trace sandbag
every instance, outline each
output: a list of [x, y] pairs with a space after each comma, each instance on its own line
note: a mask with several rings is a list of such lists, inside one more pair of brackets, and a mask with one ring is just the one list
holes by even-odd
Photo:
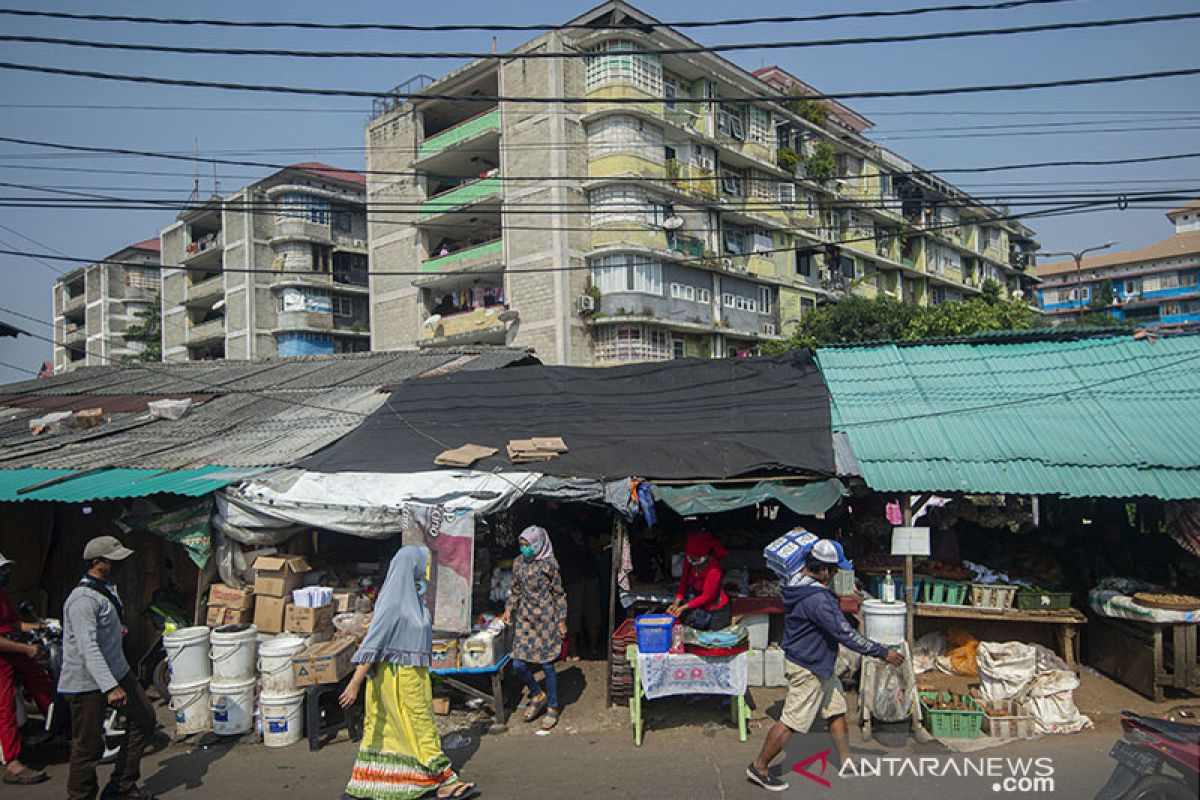
[[1016, 696], [1035, 677], [1037, 666], [1037, 654], [1034, 646], [1016, 642], [997, 643], [993, 642], [982, 642], [977, 645], [977, 665], [982, 695], [985, 700], [992, 701], [1008, 700]]

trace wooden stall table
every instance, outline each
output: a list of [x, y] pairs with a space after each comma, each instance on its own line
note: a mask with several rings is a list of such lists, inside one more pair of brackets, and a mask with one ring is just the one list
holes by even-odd
[[938, 619], [1025, 624], [1056, 625], [1056, 636], [1061, 656], [1071, 670], [1078, 674], [1079, 670], [1077, 626], [1087, 624], [1088, 618], [1079, 610], [1072, 608], [1057, 610], [1024, 610], [1012, 608], [1000, 610], [966, 606], [952, 606], [918, 603], [915, 612], [916, 618]]
[[643, 735], [642, 700], [668, 696], [699, 694], [724, 694], [732, 697], [731, 710], [732, 721], [738, 728], [740, 742], [747, 741], [749, 712], [745, 697], [747, 689], [747, 656], [745, 652], [730, 656], [703, 656], [685, 653], [681, 654], [660, 653], [640, 655], [636, 644], [627, 647], [627, 658], [633, 669], [633, 695], [630, 701], [630, 712], [636, 746], [641, 746]]
[[1089, 633], [1090, 663], [1102, 672], [1157, 702], [1164, 701], [1164, 689], [1169, 688], [1200, 694], [1200, 667], [1197, 663], [1197, 623], [1139, 621], [1094, 615]]
[[[470, 697], [481, 700], [494, 712], [496, 722], [488, 732], [501, 733], [507, 731], [507, 713], [504, 700], [503, 687], [503, 676], [505, 668], [511, 660], [511, 656], [506, 653], [501, 660], [491, 667], [449, 669], [430, 669], [431, 674], [440, 678], [442, 682]], [[483, 691], [459, 679], [459, 676], [474, 676], [483, 675], [490, 676], [491, 692]]]

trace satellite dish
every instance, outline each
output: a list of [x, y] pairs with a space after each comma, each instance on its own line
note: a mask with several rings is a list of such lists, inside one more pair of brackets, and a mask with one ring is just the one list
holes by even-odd
[[213, 311], [217, 311], [223, 308], [226, 304], [226, 300], [223, 298], [215, 302], [212, 308]]
[[676, 216], [670, 216], [663, 220], [662, 225], [664, 229], [672, 231], [681, 228], [684, 224], [683, 218]]
[[434, 314], [425, 320], [423, 324], [424, 327], [431, 328], [435, 327], [442, 318], [440, 314]]

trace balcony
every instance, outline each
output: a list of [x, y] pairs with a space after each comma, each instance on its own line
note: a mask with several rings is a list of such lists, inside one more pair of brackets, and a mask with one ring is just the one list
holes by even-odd
[[417, 158], [423, 159], [489, 133], [500, 133], [500, 113], [498, 107], [466, 120], [425, 139], [418, 147]]
[[225, 319], [222, 317], [199, 324], [190, 324], [187, 334], [187, 345], [195, 345], [208, 342], [224, 341], [225, 336]]
[[497, 174], [489, 177], [466, 183], [428, 199], [421, 204], [420, 217], [426, 219], [442, 214], [461, 210], [480, 203], [499, 199], [502, 193], [501, 181]]
[[431, 324], [423, 326], [418, 344], [423, 347], [470, 343], [482, 343], [503, 344], [505, 339], [507, 324], [499, 318], [505, 310], [503, 306], [497, 305], [439, 317]]
[[666, 163], [666, 174], [669, 181], [682, 193], [711, 200], [717, 197], [717, 183], [715, 175], [712, 171], [690, 163], [681, 163], [670, 158]]
[[365, 238], [358, 238], [342, 233], [334, 232], [332, 238], [335, 250], [356, 253], [368, 253], [368, 244]]
[[186, 265], [195, 265], [211, 263], [215, 258], [216, 263], [220, 263], [220, 255], [224, 246], [223, 236], [222, 232], [216, 232], [201, 237], [190, 242], [186, 245], [182, 263]]
[[668, 249], [674, 252], [679, 253], [689, 258], [698, 259], [703, 257], [705, 252], [705, 247], [704, 242], [700, 239], [678, 235], [670, 231], [667, 235], [667, 241]]
[[82, 311], [86, 305], [86, 298], [84, 293], [80, 292], [79, 294], [65, 298], [63, 304], [62, 313], [66, 314], [78, 311]]
[[276, 334], [283, 332], [301, 331], [326, 333], [333, 329], [333, 317], [329, 312], [309, 311], [287, 311], [279, 313], [277, 323], [272, 332]]
[[185, 305], [196, 307], [210, 307], [224, 295], [224, 276], [220, 274], [189, 285], [187, 289]]
[[83, 325], [67, 325], [64, 329], [63, 344], [68, 345], [81, 343], [86, 340], [86, 327]]
[[445, 274], [479, 270], [491, 267], [503, 268], [504, 259], [503, 239], [496, 239], [491, 241], [465, 248], [449, 254], [428, 259], [422, 263], [421, 269], [422, 273], [438, 273]]

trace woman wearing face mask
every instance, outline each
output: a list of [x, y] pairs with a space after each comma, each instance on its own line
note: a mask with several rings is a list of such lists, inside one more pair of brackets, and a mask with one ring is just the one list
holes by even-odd
[[723, 575], [720, 559], [728, 552], [713, 535], [707, 532], [693, 532], [688, 535], [685, 545], [685, 561], [675, 601], [666, 611], [674, 617], [682, 617], [685, 625], [699, 630], [718, 630], [728, 627], [732, 624], [731, 602], [722, 587]]
[[358, 665], [339, 702], [344, 709], [355, 703], [363, 684], [367, 683], [363, 737], [345, 796], [374, 800], [404, 800], [427, 797], [459, 800], [474, 796], [476, 787], [460, 780], [442, 749], [433, 714], [431, 681], [432, 621], [424, 602], [429, 554], [425, 547], [403, 546], [393, 558], [377, 600], [369, 629], [353, 660]]
[[[557, 694], [557, 684], [554, 663], [561, 651], [563, 638], [567, 635], [567, 603], [558, 565], [549, 536], [544, 528], [532, 526], [525, 529], [519, 536], [520, 555], [514, 563], [510, 594], [503, 619], [514, 627], [512, 655], [514, 672], [524, 681], [529, 691], [529, 703], [523, 720], [530, 723], [544, 711], [543, 730], [551, 730], [557, 723], [561, 710]], [[533, 671], [540, 664], [545, 676], [545, 692], [533, 676]]]

